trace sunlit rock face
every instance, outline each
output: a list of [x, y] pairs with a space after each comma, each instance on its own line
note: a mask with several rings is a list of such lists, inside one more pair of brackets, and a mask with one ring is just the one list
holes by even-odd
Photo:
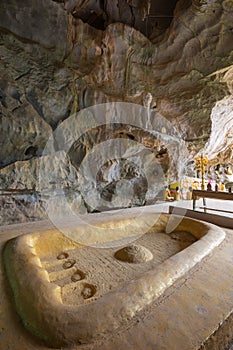
[[233, 66], [230, 66], [229, 68], [221, 70], [215, 74], [220, 76], [222, 82], [224, 82], [228, 85], [229, 94], [221, 100], [217, 102], [212, 110], [211, 115], [211, 132], [209, 140], [205, 147], [204, 151], [207, 155], [212, 165], [221, 164], [233, 163], [232, 158], [233, 160]]
[[[165, 176], [165, 183], [177, 179], [177, 172], [173, 165], [182, 158], [183, 165], [187, 163], [203, 150], [207, 153], [213, 165], [220, 162], [232, 163], [232, 93], [233, 31], [232, 27], [233, 11], [232, 0], [209, 0], [149, 1], [127, 0], [100, 1], [84, 0], [51, 1], [25, 0], [20, 2], [13, 0], [2, 0], [0, 11], [0, 146], [1, 187], [6, 188], [9, 184], [6, 173], [13, 170], [6, 165], [27, 161], [29, 165], [25, 171], [29, 174], [17, 186], [26, 189], [32, 172], [30, 161], [41, 157], [47, 141], [57, 127], [75, 113], [88, 107], [102, 103], [121, 101], [143, 105], [148, 109], [150, 117], [162, 116], [170, 122], [180, 135], [189, 151], [189, 155], [172, 153], [168, 156], [164, 153], [160, 160]], [[125, 160], [119, 161], [113, 157], [100, 168], [97, 181], [101, 192], [110, 202], [116, 192], [116, 182], [121, 181], [122, 187], [118, 186], [118, 193], [136, 192], [134, 199], [124, 206], [146, 204], [144, 193], [148, 190], [138, 163], [134, 165], [126, 186], [124, 169], [116, 180], [116, 173], [126, 166]], [[78, 173], [78, 162], [86, 157], [94, 145], [100, 142], [105, 136], [102, 128], [91, 132], [93, 139], [89, 148], [85, 147], [88, 137], [76, 141], [69, 154], [71, 164]], [[145, 146], [145, 125], [139, 130], [129, 134], [128, 123], [120, 131], [129, 139], [134, 137]], [[150, 136], [146, 147], [156, 156], [161, 148], [169, 149], [169, 143], [160, 142], [155, 138], [151, 144]], [[77, 176], [76, 183], [80, 185], [81, 177]], [[137, 185], [128, 186], [134, 179]], [[107, 140], [112, 138], [115, 132], [108, 135]], [[107, 182], [100, 179], [108, 178]]]
[[212, 111], [211, 116], [212, 125], [211, 134], [210, 138], [205, 148], [205, 152], [208, 156], [210, 160], [214, 160], [219, 163], [225, 163], [231, 159], [232, 157], [233, 150], [232, 146], [233, 142], [233, 95], [231, 95], [226, 97], [218, 102], [216, 104]]

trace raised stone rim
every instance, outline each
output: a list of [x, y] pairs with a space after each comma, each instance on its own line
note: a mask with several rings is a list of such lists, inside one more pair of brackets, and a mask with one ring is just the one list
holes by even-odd
[[[76, 343], [88, 343], [124, 325], [141, 310], [162, 295], [166, 289], [186, 273], [205, 257], [225, 239], [225, 232], [215, 225], [184, 217], [175, 230], [185, 230], [195, 235], [198, 240], [187, 248], [166, 260], [155, 269], [150, 270], [135, 280], [127, 283], [123, 288], [117, 289], [88, 304], [77, 306], [62, 304], [61, 288], [50, 282], [47, 271], [43, 268], [39, 257], [36, 252], [36, 246], [45, 236], [52, 237], [59, 236], [59, 243], [63, 243], [66, 249], [77, 247], [77, 243], [71, 241], [54, 229], [40, 233], [27, 234], [8, 241], [4, 249], [4, 261], [7, 273], [13, 292], [17, 311], [27, 329], [37, 336], [45, 340], [50, 346], [59, 347]], [[170, 214], [161, 214], [159, 230], [165, 230]], [[28, 279], [28, 274], [24, 271], [31, 271], [32, 275]], [[61, 249], [59, 245], [50, 249]]]

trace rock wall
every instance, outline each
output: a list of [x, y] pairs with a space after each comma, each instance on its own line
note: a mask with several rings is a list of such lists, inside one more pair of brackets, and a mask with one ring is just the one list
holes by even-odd
[[223, 164], [232, 163], [233, 157], [233, 65], [215, 73], [215, 75], [219, 75], [218, 79], [227, 84], [229, 91], [229, 95], [226, 96], [221, 100], [217, 102], [212, 110], [211, 115], [211, 132], [210, 137], [205, 147], [204, 152], [208, 155], [212, 165], [221, 163]]
[[[167, 119], [177, 130], [189, 151], [183, 162], [192, 160], [204, 148], [214, 165], [220, 159], [227, 163], [232, 163], [232, 118], [233, 0], [211, 0], [147, 1], [128, 0], [118, 1], [66, 0], [68, 1], [36, 0], [2, 0], [0, 11], [0, 166], [1, 188], [8, 188], [14, 183], [21, 189], [28, 189], [28, 180], [36, 171], [37, 158], [42, 156], [45, 145], [55, 129], [72, 115], [88, 107], [102, 103], [121, 101], [144, 105], [150, 112], [150, 118], [156, 118], [160, 115]], [[27, 161], [27, 175], [18, 182], [17, 169], [24, 168]], [[166, 181], [170, 180], [171, 156], [164, 167]], [[100, 128], [95, 137], [101, 141], [102, 133]], [[166, 149], [169, 145], [164, 142], [158, 146]], [[152, 151], [154, 145], [149, 142], [146, 147]], [[68, 161], [68, 173], [72, 173], [71, 165]], [[125, 132], [130, 138], [126, 125]], [[72, 187], [67, 179], [68, 187]], [[106, 185], [111, 187], [111, 181]], [[9, 179], [15, 179], [12, 183]]]

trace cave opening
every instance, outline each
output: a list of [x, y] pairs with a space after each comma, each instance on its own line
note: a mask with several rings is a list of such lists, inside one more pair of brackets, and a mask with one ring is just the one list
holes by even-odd
[[36, 146], [29, 146], [25, 151], [25, 153], [24, 151], [25, 156], [29, 157], [33, 157], [37, 156], [38, 147]]
[[143, 33], [144, 34], [152, 41], [157, 37], [164, 33], [166, 30], [170, 25], [173, 19], [174, 15], [174, 11], [177, 4], [179, 0], [158, 0], [154, 1], [152, 0], [151, 3], [150, 11], [146, 18], [146, 27]]
[[73, 17], [83, 19], [81, 20], [85, 23], [87, 23], [91, 26], [99, 30], [105, 30], [106, 28], [106, 15], [105, 17], [104, 13], [96, 13], [96, 12], [92, 10], [88, 11], [80, 11], [77, 9], [75, 9], [72, 13]]
[[146, 5], [145, 2], [134, 1], [134, 2], [127, 0], [115, 1], [115, 5], [110, 6], [106, 0], [100, 1], [77, 1], [74, 3], [70, 1], [67, 2], [67, 10], [72, 13], [73, 16], [82, 20], [82, 21], [99, 30], [105, 30], [108, 25], [113, 23], [120, 22], [129, 25], [142, 33], [152, 41], [159, 36], [164, 33], [171, 23], [174, 15], [174, 11], [177, 4], [181, 0], [151, 0], [146, 15], [145, 10]]

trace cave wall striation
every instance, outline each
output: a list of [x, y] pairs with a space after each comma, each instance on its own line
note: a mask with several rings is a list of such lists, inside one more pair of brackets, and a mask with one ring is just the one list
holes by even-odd
[[[0, 14], [0, 189], [8, 192], [9, 200], [1, 199], [3, 209], [9, 201], [17, 206], [17, 195], [9, 190], [30, 190], [39, 191], [37, 184], [41, 162], [61, 173], [63, 180], [55, 176], [49, 179], [48, 190], [53, 190], [59, 182], [67, 188], [75, 190], [82, 203], [82, 212], [85, 212], [80, 185], [79, 168], [74, 159], [82, 159], [103, 137], [103, 128], [93, 130], [76, 142], [61, 170], [59, 162], [53, 161], [62, 150], [54, 143], [55, 156], [43, 155], [45, 145], [57, 127], [75, 113], [94, 105], [111, 102], [125, 102], [143, 105], [148, 109], [148, 118], [165, 118], [178, 132], [188, 151], [182, 163], [189, 162], [203, 149], [214, 165], [220, 162], [232, 163], [233, 129], [232, 117], [233, 103], [233, 0], [184, 0], [172, 1], [132, 0], [114, 1], [72, 0], [63, 1], [41, 0], [2, 0]], [[98, 181], [105, 177], [104, 187], [100, 188], [109, 202], [115, 185], [116, 176], [109, 174], [120, 169], [132, 168], [131, 179], [136, 178], [136, 195], [126, 206], [146, 204], [145, 196], [146, 186], [137, 165], [131, 166], [111, 158], [100, 170]], [[169, 167], [179, 155], [169, 154], [169, 142], [156, 140], [155, 135], [144, 135], [144, 130], [133, 130], [129, 124], [120, 127], [122, 134], [141, 142], [159, 158], [167, 181], [176, 179]], [[116, 128], [105, 140], [118, 133]], [[121, 178], [126, 179], [128, 171], [124, 170]], [[31, 215], [25, 215], [26, 221]], [[23, 221], [22, 212], [19, 220]]]

